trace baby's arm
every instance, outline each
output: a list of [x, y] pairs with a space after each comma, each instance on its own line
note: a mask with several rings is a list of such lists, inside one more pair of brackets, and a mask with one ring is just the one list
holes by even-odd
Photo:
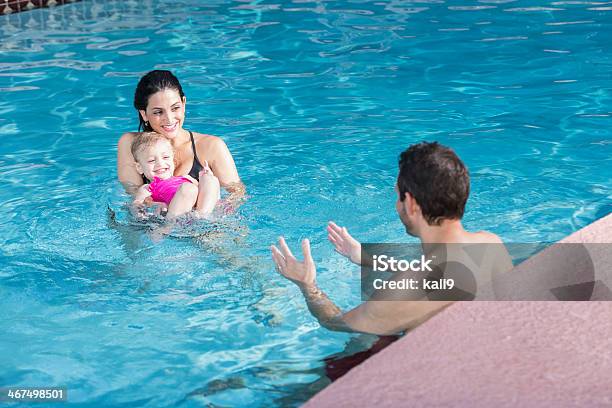
[[136, 190], [132, 204], [129, 208], [130, 211], [133, 216], [138, 219], [142, 219], [146, 217], [146, 213], [145, 206], [150, 205], [152, 201], [150, 192], [147, 184], [141, 186]]
[[198, 186], [198, 181], [189, 175], [185, 175], [181, 177], [183, 177], [186, 178], [191, 181], [194, 185]]
[[170, 219], [184, 214], [192, 210], [198, 198], [198, 185], [186, 182], [185, 181], [176, 192], [168, 207], [167, 218]]
[[145, 184], [140, 187], [137, 191], [134, 198], [133, 203], [133, 204], [137, 204], [139, 205], [144, 203], [146, 198], [151, 196], [151, 193], [149, 189], [149, 184]]
[[208, 163], [205, 161], [204, 168], [200, 171], [199, 176], [200, 181], [199, 184], [199, 192], [196, 205], [196, 211], [200, 214], [211, 214], [220, 198], [220, 183], [218, 178], [213, 174], [212, 170], [208, 167]]

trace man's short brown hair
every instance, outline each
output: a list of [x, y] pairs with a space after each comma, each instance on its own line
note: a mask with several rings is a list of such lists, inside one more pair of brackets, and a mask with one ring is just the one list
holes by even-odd
[[405, 201], [405, 193], [410, 193], [419, 205], [425, 219], [429, 225], [440, 225], [444, 219], [462, 219], [470, 188], [470, 180], [468, 170], [453, 150], [436, 142], [422, 142], [411, 146], [405, 151], [401, 153], [399, 161], [399, 173], [397, 183], [401, 201]]

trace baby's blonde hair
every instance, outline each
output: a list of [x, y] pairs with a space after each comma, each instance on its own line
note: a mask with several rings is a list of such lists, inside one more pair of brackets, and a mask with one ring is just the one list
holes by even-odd
[[136, 162], [138, 159], [136, 155], [145, 149], [150, 147], [162, 141], [169, 144], [172, 147], [169, 141], [165, 137], [158, 133], [154, 132], [143, 132], [133, 140], [131, 148], [131, 152]]

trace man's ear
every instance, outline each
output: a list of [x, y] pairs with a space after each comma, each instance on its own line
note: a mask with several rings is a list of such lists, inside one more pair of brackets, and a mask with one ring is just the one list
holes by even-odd
[[146, 112], [145, 110], [139, 110], [139, 114], [140, 114], [143, 120], [143, 121], [147, 122], [148, 121], [147, 117]]
[[405, 197], [403, 202], [404, 208], [407, 214], [411, 215], [415, 215], [420, 208], [420, 207], [413, 196], [408, 192], [405, 192]]
[[186, 97], [184, 96], [183, 95], [182, 100], [183, 105], [186, 105]]
[[402, 204], [404, 214], [410, 214], [411, 206], [411, 200], [412, 196], [407, 192], [404, 193], [403, 201], [401, 201], [401, 206]]

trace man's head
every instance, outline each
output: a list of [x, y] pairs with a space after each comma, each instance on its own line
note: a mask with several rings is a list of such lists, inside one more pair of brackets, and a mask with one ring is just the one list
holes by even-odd
[[468, 171], [464, 164], [452, 150], [435, 142], [424, 142], [410, 146], [406, 151], [401, 153], [399, 161], [399, 173], [397, 181], [398, 197], [396, 209], [409, 234], [416, 235], [416, 226], [422, 219], [428, 226], [439, 226], [445, 220], [460, 220], [463, 216], [466, 203], [469, 195], [470, 183]]

